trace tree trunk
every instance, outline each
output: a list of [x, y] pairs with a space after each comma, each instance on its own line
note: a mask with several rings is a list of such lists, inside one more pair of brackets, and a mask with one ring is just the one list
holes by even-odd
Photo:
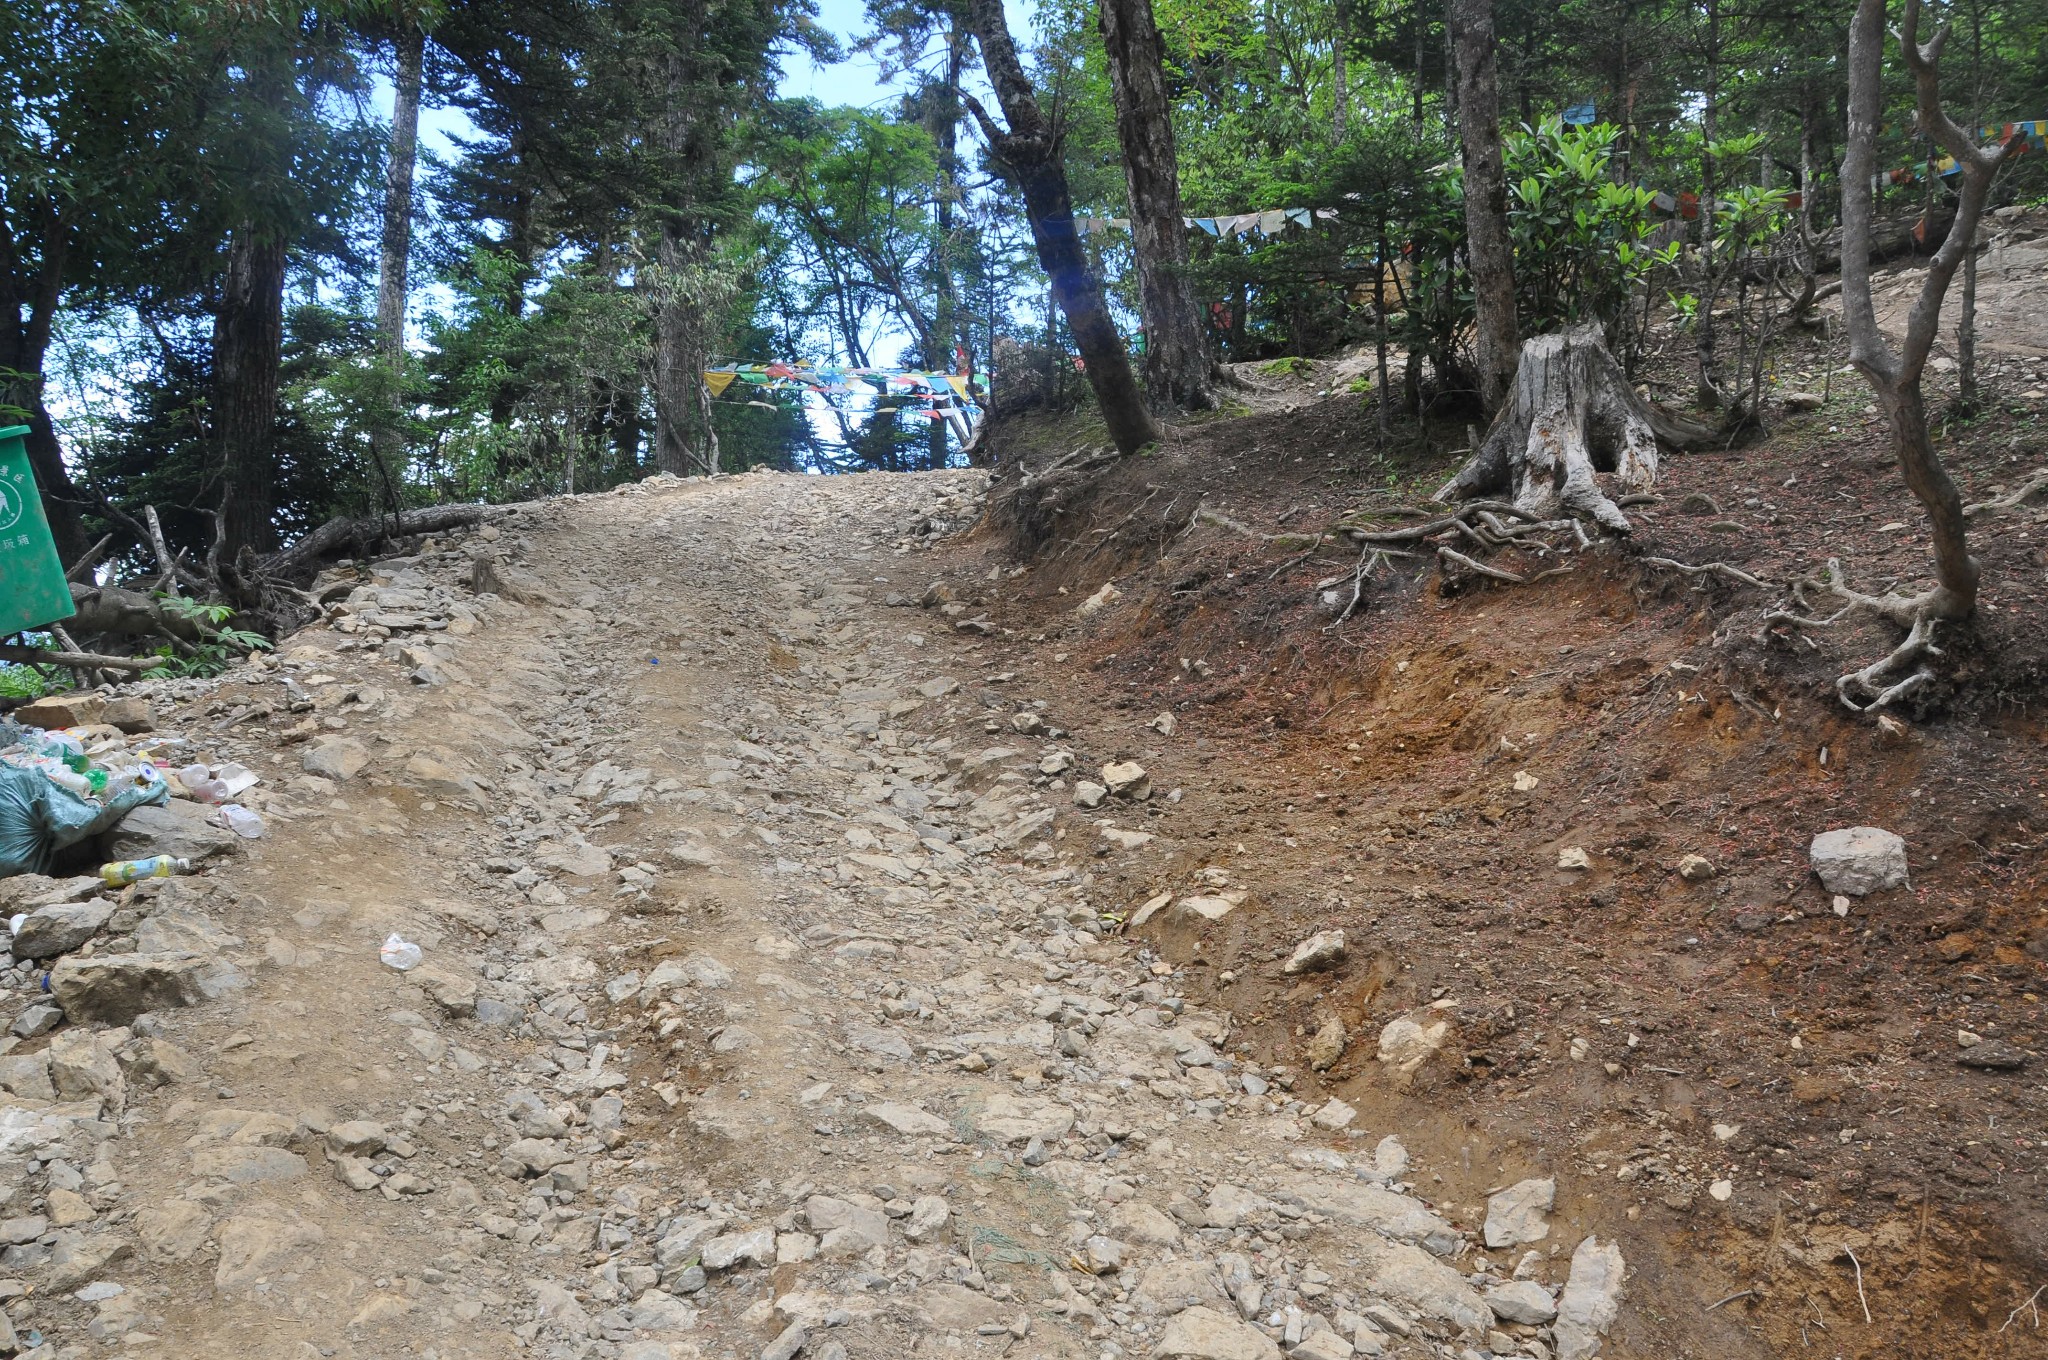
[[1128, 354], [1110, 316], [1101, 286], [1090, 270], [1075, 227], [1070, 192], [1055, 131], [1045, 119], [1015, 51], [1001, 0], [971, 0], [971, 11], [989, 77], [1010, 127], [1005, 133], [976, 102], [969, 105], [982, 125], [998, 168], [1022, 193], [1038, 256], [1067, 322], [1112, 441], [1121, 453], [1130, 454], [1160, 438], [1129, 364]]
[[1622, 492], [1648, 491], [1657, 481], [1659, 438], [1679, 446], [1706, 432], [1686, 430], [1648, 407], [1635, 393], [1619, 365], [1605, 347], [1597, 325], [1530, 338], [1522, 348], [1510, 406], [1497, 418], [1469, 461], [1434, 497], [1449, 502], [1506, 493], [1518, 509], [1546, 520], [1565, 514], [1591, 519], [1617, 533], [1630, 532], [1630, 522], [1596, 480], [1596, 473], [1610, 473]]
[[[925, 360], [932, 371], [950, 373], [959, 369], [954, 351], [960, 347], [957, 291], [953, 268], [955, 209], [959, 195], [958, 125], [961, 115], [960, 88], [965, 56], [965, 37], [955, 21], [948, 24], [946, 73], [931, 103], [928, 125], [937, 150], [933, 266], [933, 326]], [[944, 466], [948, 458], [949, 421], [930, 421], [928, 465], [935, 469]]]
[[377, 345], [392, 405], [371, 430], [373, 453], [390, 511], [396, 513], [402, 508], [397, 485], [402, 479], [405, 459], [403, 421], [406, 362], [404, 331], [413, 204], [412, 200], [425, 37], [418, 25], [407, 25], [396, 38], [393, 122], [388, 152], [377, 296]]
[[1962, 288], [1960, 309], [1957, 322], [1958, 406], [1962, 413], [1974, 412], [1979, 398], [1976, 368], [1976, 316], [1977, 252], [1972, 241], [1966, 246], [1962, 266]]
[[1475, 346], [1481, 402], [1489, 416], [1501, 410], [1515, 375], [1518, 333], [1512, 251], [1507, 222], [1506, 189], [1500, 133], [1492, 0], [1452, 0], [1451, 15], [1456, 50], [1460, 108], [1459, 128], [1464, 170], [1464, 209], [1467, 228], [1466, 247], [1475, 296]]
[[1698, 371], [1697, 400], [1702, 409], [1715, 410], [1722, 404], [1722, 392], [1715, 373], [1718, 365], [1716, 324], [1714, 314], [1720, 280], [1717, 266], [1715, 232], [1717, 180], [1715, 157], [1712, 148], [1718, 132], [1719, 63], [1720, 48], [1718, 0], [1705, 0], [1707, 31], [1705, 60], [1706, 76], [1701, 118], [1702, 147], [1699, 210], [1699, 257], [1703, 273], [1710, 282], [1702, 291], [1694, 327]]
[[[706, 246], [686, 219], [687, 204], [669, 203], [662, 218], [656, 250], [657, 262], [653, 319], [655, 338], [651, 387], [655, 413], [655, 460], [659, 470], [678, 475], [717, 472], [719, 454], [708, 392], [701, 375], [709, 356], [704, 352], [703, 302], [684, 285], [700, 266]], [[694, 84], [690, 57], [679, 51], [666, 55], [667, 98], [657, 135], [673, 176], [696, 158], [694, 114], [687, 101]]]
[[1204, 341], [1199, 308], [1188, 273], [1188, 238], [1179, 195], [1176, 151], [1163, 65], [1162, 44], [1150, 0], [1099, 0], [1098, 17], [1109, 65], [1129, 196], [1140, 305], [1146, 339], [1144, 365], [1148, 390], [1155, 405], [1193, 410], [1214, 408], [1217, 400], [1209, 380], [1212, 365]]
[[1919, 127], [1956, 160], [1960, 169], [1956, 217], [1924, 272], [1921, 289], [1908, 316], [1904, 341], [1895, 355], [1876, 323], [1870, 276], [1875, 144], [1881, 115], [1885, 0], [1860, 0], [1850, 29], [1848, 138], [1842, 169], [1842, 298], [1852, 364], [1867, 378], [1892, 428], [1895, 452], [1906, 485], [1927, 512], [1932, 533], [1937, 585], [1925, 598], [1901, 602], [1894, 615], [1909, 605], [1916, 619], [1956, 620], [1973, 615], [1981, 573], [1968, 552], [1961, 496], [1931, 444], [1921, 386], [1926, 361], [1938, 332], [1941, 302], [1972, 244], [1996, 172], [2023, 140], [2015, 137], [2004, 148], [1982, 148], [1948, 116], [1941, 103], [1938, 64], [1943, 32], [1924, 48], [1917, 43], [1921, 0], [1907, 0], [1900, 37], [1905, 60], [1915, 79]]
[[664, 223], [656, 250], [661, 276], [653, 314], [655, 341], [651, 380], [655, 418], [655, 462], [658, 470], [683, 477], [697, 471], [692, 430], [698, 411], [695, 389], [703, 386], [701, 363], [688, 341], [690, 322], [678, 282], [686, 266], [688, 248], [674, 223]]
[[[275, 549], [276, 422], [283, 333], [282, 315], [287, 256], [284, 224], [250, 215], [231, 229], [213, 327], [214, 391], [210, 415], [223, 487], [219, 524], [219, 558], [238, 565], [244, 549], [260, 555]], [[291, 38], [259, 39], [245, 63], [246, 99], [253, 108], [272, 110], [285, 106], [295, 78]], [[293, 150], [283, 129], [270, 129], [253, 149], [258, 181], [282, 185], [291, 172]]]
[[215, 377], [211, 416], [225, 490], [221, 510], [222, 556], [232, 562], [245, 547], [261, 554], [275, 549], [278, 539], [275, 523], [275, 432], [282, 338], [282, 302], [286, 264], [286, 244], [269, 229], [247, 220], [233, 231], [215, 319], [213, 342]]
[[[54, 209], [42, 214], [39, 264], [35, 277], [17, 282], [12, 270], [5, 272], [6, 290], [0, 294], [0, 371], [0, 400], [28, 411], [25, 447], [60, 558], [68, 563], [78, 560], [90, 542], [80, 518], [81, 493], [69, 476], [47, 407], [43, 367], [61, 294], [69, 233]], [[17, 257], [10, 241], [2, 241], [11, 262]]]

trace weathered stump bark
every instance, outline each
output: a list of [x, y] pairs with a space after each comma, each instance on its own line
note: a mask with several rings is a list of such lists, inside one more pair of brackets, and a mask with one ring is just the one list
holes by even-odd
[[1636, 395], [1594, 326], [1531, 338], [1523, 344], [1511, 397], [1468, 462], [1435, 496], [1446, 502], [1505, 494], [1518, 509], [1544, 520], [1567, 514], [1588, 518], [1617, 533], [1630, 532], [1630, 522], [1595, 478], [1609, 472], [1624, 493], [1647, 491], [1656, 483], [1660, 438], [1681, 446], [1701, 434], [1658, 414]]

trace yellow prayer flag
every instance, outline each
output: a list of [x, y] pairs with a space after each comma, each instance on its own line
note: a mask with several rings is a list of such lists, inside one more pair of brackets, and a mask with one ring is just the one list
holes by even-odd
[[714, 398], [722, 395], [737, 377], [737, 373], [733, 371], [705, 371], [704, 376], [705, 382]]
[[959, 396], [964, 400], [969, 398], [969, 390], [967, 377], [960, 375], [946, 375], [947, 382]]

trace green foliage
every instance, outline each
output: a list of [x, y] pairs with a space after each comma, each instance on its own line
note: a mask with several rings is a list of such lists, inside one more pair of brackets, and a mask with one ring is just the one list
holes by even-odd
[[1538, 333], [1595, 319], [1610, 326], [1625, 315], [1630, 299], [1657, 269], [1670, 267], [1678, 257], [1677, 241], [1653, 250], [1647, 240], [1657, 228], [1651, 210], [1652, 190], [1615, 183], [1609, 171], [1619, 128], [1607, 123], [1573, 127], [1555, 117], [1505, 135], [1503, 149], [1510, 194], [1509, 224], [1515, 251], [1518, 319], [1527, 333]]
[[163, 660], [143, 674], [148, 679], [208, 677], [220, 674], [249, 652], [270, 648], [271, 641], [259, 633], [224, 626], [236, 611], [225, 603], [159, 594], [153, 598], [164, 612], [199, 625], [206, 637], [201, 642], [184, 644], [183, 650], [166, 642], [152, 653]]

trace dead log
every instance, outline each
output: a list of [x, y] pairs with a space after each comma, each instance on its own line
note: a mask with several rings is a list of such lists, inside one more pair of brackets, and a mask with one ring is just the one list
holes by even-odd
[[71, 651], [52, 650], [16, 645], [0, 645], [0, 660], [12, 664], [58, 665], [81, 669], [118, 670], [139, 673], [164, 664], [160, 656], [129, 657]]
[[1452, 503], [1505, 493], [1515, 508], [1536, 520], [1551, 520], [1565, 513], [1592, 520], [1617, 533], [1630, 532], [1630, 522], [1596, 480], [1596, 473], [1610, 473], [1624, 492], [1648, 492], [1657, 479], [1660, 440], [1677, 448], [1702, 441], [1713, 433], [1658, 412], [1637, 396], [1594, 325], [1531, 338], [1523, 344], [1511, 398], [1465, 466], [1435, 494], [1438, 501]]
[[76, 614], [68, 623], [80, 633], [164, 637], [190, 643], [204, 642], [211, 632], [200, 619], [166, 609], [160, 600], [147, 595], [110, 586], [91, 585], [73, 582], [70, 587]]
[[407, 510], [397, 516], [383, 515], [333, 519], [304, 536], [298, 543], [262, 561], [261, 570], [265, 576], [295, 578], [310, 573], [321, 560], [346, 550], [357, 555], [388, 539], [469, 526], [503, 515], [504, 507], [473, 504], [454, 504]]

